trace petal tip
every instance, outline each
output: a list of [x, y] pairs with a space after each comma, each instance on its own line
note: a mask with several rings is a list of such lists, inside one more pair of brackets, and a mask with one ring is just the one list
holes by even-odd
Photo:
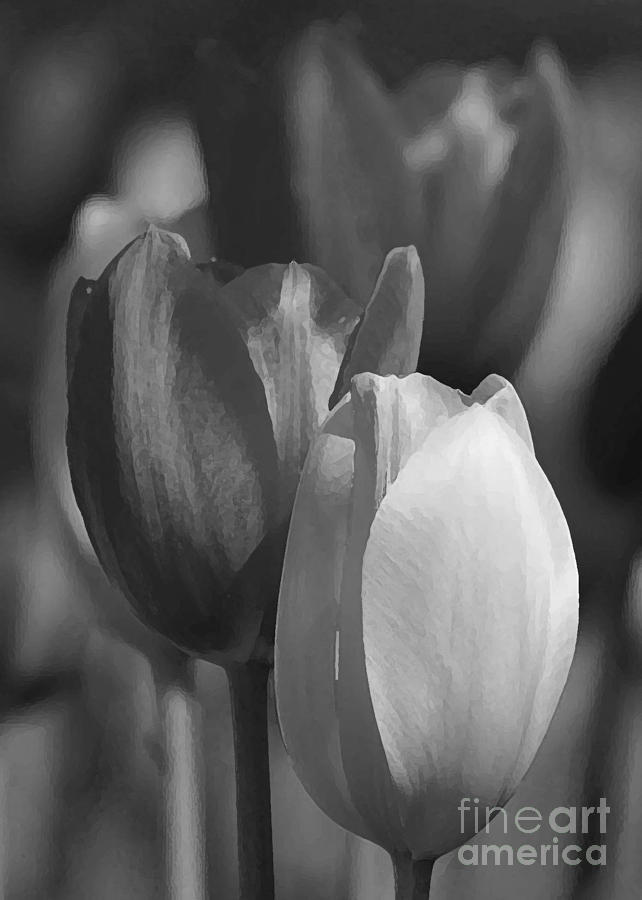
[[161, 228], [149, 221], [145, 232], [140, 237], [141, 248], [148, 244], [154, 251], [164, 245], [170, 248], [178, 251], [180, 255], [184, 255], [189, 260], [191, 256], [188, 245], [185, 239], [179, 234]]
[[379, 394], [387, 387], [402, 380], [397, 376], [393, 374], [383, 376], [370, 372], [361, 372], [353, 376], [350, 384], [351, 392], [351, 396], [361, 398], [368, 394]]
[[409, 265], [413, 265], [420, 264], [417, 250], [414, 244], [396, 247], [390, 250], [386, 256], [386, 260], [392, 260], [396, 258], [401, 258], [406, 260]]

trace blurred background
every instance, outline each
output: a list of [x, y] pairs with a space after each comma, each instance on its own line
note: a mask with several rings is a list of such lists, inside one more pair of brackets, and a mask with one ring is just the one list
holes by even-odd
[[[183, 234], [197, 262], [215, 256], [243, 266], [294, 259], [323, 265], [357, 302], [366, 303], [384, 254], [395, 245], [415, 243], [426, 273], [427, 303], [420, 369], [455, 387], [470, 389], [492, 370], [512, 378], [528, 411], [537, 454], [563, 505], [573, 536], [581, 578], [581, 636], [570, 680], [544, 745], [509, 808], [595, 805], [605, 796], [611, 808], [606, 836], [584, 835], [586, 844], [607, 842], [607, 866], [464, 867], [453, 853], [437, 863], [433, 892], [439, 898], [638, 898], [642, 890], [642, 407], [642, 24], [636, 0], [539, 0], [441, 0], [274, 2], [21, 2], [0, 5], [0, 899], [163, 898], [157, 685], [167, 648], [135, 622], [96, 564], [71, 492], [65, 454], [65, 321], [69, 294], [78, 276], [96, 277], [118, 250], [151, 221]], [[278, 898], [382, 900], [391, 896], [392, 878], [385, 854], [341, 831], [313, 806], [292, 774], [273, 721], [273, 793]], [[237, 896], [231, 722], [224, 676], [204, 663], [197, 673], [207, 738], [204, 757], [211, 896], [227, 900]], [[519, 834], [502, 835], [500, 816], [497, 843], [524, 842]]]

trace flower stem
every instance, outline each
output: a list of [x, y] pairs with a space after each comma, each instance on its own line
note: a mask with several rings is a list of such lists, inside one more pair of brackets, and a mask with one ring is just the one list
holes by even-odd
[[230, 666], [227, 671], [231, 699], [234, 735], [236, 780], [238, 853], [240, 900], [274, 900], [274, 889], [267, 715], [267, 698], [269, 667], [266, 663], [254, 660], [243, 664]]
[[203, 829], [204, 823], [201, 757], [202, 732], [201, 711], [195, 695], [194, 662], [186, 656], [178, 654], [169, 661], [165, 673], [165, 681], [161, 688], [161, 708], [164, 742], [163, 789], [165, 821], [165, 852], [168, 900], [206, 900], [206, 879]]
[[395, 885], [395, 900], [426, 900], [429, 896], [432, 873], [435, 860], [413, 860], [410, 854], [402, 853], [391, 854], [394, 871]]

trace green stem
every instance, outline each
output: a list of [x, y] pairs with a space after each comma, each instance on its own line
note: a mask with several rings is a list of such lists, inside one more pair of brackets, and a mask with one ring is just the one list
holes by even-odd
[[168, 900], [206, 900], [206, 878], [203, 828], [204, 824], [201, 754], [202, 740], [201, 710], [195, 695], [194, 662], [186, 656], [177, 656], [168, 661], [160, 699], [164, 742], [163, 788], [165, 823], [165, 853]]
[[227, 671], [231, 699], [234, 735], [236, 779], [238, 852], [240, 900], [274, 900], [274, 890], [268, 736], [267, 699], [269, 667], [265, 662], [251, 661], [241, 665], [230, 666]]
[[426, 900], [429, 896], [432, 874], [435, 860], [413, 860], [409, 853], [396, 853], [391, 855], [394, 870], [395, 886], [395, 900]]

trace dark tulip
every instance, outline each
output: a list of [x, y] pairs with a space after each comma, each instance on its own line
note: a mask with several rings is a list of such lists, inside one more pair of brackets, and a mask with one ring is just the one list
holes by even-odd
[[[350, 335], [364, 309], [341, 291], [322, 270], [294, 263], [253, 268], [222, 285], [218, 262], [196, 267], [182, 238], [152, 227], [118, 254], [95, 283], [81, 279], [74, 291], [68, 317], [68, 457], [75, 495], [94, 549], [107, 574], [121, 587], [140, 619], [187, 651], [223, 664], [269, 651], [285, 540], [292, 502], [309, 442], [326, 416]], [[382, 373], [408, 374], [416, 365], [424, 298], [422, 272], [414, 249], [391, 251], [345, 365], [379, 365]], [[382, 311], [381, 296], [398, 297]]]

